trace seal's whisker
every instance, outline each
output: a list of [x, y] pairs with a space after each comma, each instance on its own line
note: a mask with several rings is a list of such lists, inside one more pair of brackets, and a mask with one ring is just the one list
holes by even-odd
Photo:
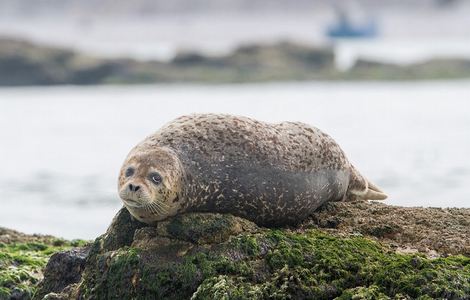
[[150, 205], [155, 213], [158, 214], [164, 214], [165, 212], [165, 211], [156, 205], [155, 202], [151, 202], [153, 203], [150, 203]]
[[[168, 208], [163, 207], [159, 207], [159, 208], [162, 212], [163, 213], [167, 213], [168, 212]], [[156, 207], [158, 207], [158, 204], [155, 204]]]
[[145, 204], [143, 207], [143, 209], [147, 212], [152, 212], [148, 204]]
[[165, 213], [165, 210], [158, 206], [156, 203], [152, 202], [152, 206], [154, 209], [156, 211], [161, 214]]
[[161, 208], [161, 209], [164, 214], [168, 213], [168, 209], [166, 208]]
[[151, 203], [148, 205], [150, 211], [154, 214], [158, 214], [158, 213], [155, 209]]
[[152, 203], [148, 203], [144, 205], [144, 209], [148, 212], [152, 213], [154, 212], [152, 207], [151, 204]]
[[168, 207], [164, 206], [163, 206], [161, 202], [152, 202], [152, 204], [156, 207], [157, 207], [164, 212], [167, 211], [168, 211]]
[[163, 208], [162, 206], [157, 203], [159, 202], [155, 202], [155, 201], [151, 203], [154, 207]]
[[169, 208], [170, 206], [170, 205], [166, 203], [161, 201], [156, 200], [151, 203], [156, 203], [154, 204], [161, 206], [159, 207]]

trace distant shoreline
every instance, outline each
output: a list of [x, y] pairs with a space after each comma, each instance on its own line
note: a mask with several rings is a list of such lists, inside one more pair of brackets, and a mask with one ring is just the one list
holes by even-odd
[[39, 45], [26, 41], [0, 37], [0, 86], [88, 85], [117, 84], [193, 83], [198, 84], [217, 84], [301, 81], [401, 81], [459, 79], [470, 78], [470, 60], [460, 59], [436, 59], [404, 66], [358, 59], [355, 65], [346, 71], [341, 71], [336, 68], [333, 50], [327, 47], [315, 47], [288, 42], [282, 42], [274, 44], [261, 44], [243, 45], [226, 55], [212, 56], [194, 52], [179, 53], [169, 62], [151, 60], [143, 61], [123, 58], [109, 59], [90, 56], [66, 49]]

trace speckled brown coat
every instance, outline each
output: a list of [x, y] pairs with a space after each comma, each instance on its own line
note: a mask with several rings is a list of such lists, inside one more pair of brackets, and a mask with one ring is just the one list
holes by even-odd
[[244, 117], [216, 114], [195, 114], [180, 117], [169, 123], [134, 148], [140, 152], [161, 147], [168, 147], [176, 153], [184, 169], [184, 182], [178, 200], [182, 202], [179, 212], [188, 212], [192, 211], [229, 213], [249, 219], [261, 225], [270, 226], [295, 223], [304, 219], [325, 202], [342, 200], [351, 197], [366, 199], [384, 199], [386, 195], [360, 175], [348, 161], [344, 153], [332, 138], [318, 129], [304, 123], [290, 122], [271, 124]]

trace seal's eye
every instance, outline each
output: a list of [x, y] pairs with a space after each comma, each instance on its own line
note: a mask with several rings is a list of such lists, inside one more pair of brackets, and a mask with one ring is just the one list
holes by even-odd
[[158, 185], [159, 184], [162, 182], [162, 178], [160, 174], [156, 173], [151, 173], [149, 176], [149, 177], [153, 183]]
[[132, 176], [134, 173], [134, 168], [131, 167], [127, 169], [125, 173], [125, 176], [128, 177]]

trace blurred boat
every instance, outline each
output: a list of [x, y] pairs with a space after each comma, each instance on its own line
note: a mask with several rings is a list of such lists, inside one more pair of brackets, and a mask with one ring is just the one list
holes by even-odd
[[353, 22], [346, 11], [337, 9], [337, 22], [329, 27], [326, 32], [326, 35], [331, 38], [372, 38], [376, 37], [378, 33], [377, 26], [375, 19], [371, 18], [365, 22], [363, 22], [360, 24]]

